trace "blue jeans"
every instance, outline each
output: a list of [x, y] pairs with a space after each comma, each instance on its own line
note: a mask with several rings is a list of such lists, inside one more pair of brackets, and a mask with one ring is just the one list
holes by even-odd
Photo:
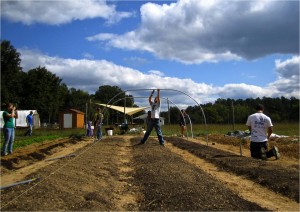
[[102, 134], [101, 125], [100, 123], [97, 127], [97, 138], [98, 140], [102, 138]]
[[153, 130], [153, 126], [155, 128], [159, 141], [160, 144], [164, 144], [164, 140], [162, 134], [160, 123], [160, 120], [158, 119], [150, 119], [148, 123], [147, 130], [142, 140], [141, 139], [141, 143], [145, 143], [151, 133], [151, 131]]
[[8, 147], [8, 152], [11, 153], [12, 153], [13, 149], [13, 146], [15, 134], [14, 128], [3, 128], [4, 136], [4, 141], [2, 153], [5, 154], [7, 153], [7, 149]]

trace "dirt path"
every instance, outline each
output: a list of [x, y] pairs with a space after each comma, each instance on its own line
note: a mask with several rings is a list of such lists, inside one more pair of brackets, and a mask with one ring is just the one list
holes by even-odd
[[[133, 146], [139, 141], [140, 137], [128, 136], [120, 137], [115, 136], [106, 138], [102, 141], [95, 143], [90, 139], [80, 139], [75, 142], [71, 139], [62, 146], [55, 144], [52, 149], [48, 146], [41, 147], [38, 151], [36, 146], [25, 151], [26, 155], [32, 155], [32, 151], [46, 153], [39, 162], [35, 159], [22, 161], [21, 152], [17, 154], [18, 160], [11, 158], [11, 167], [17, 167], [22, 163], [22, 168], [11, 170], [1, 165], [1, 186], [18, 181], [40, 176], [41, 180], [37, 184], [31, 184], [14, 187], [1, 192], [2, 210], [21, 210], [25, 211], [40, 210], [115, 210], [119, 211], [132, 210], [248, 210], [299, 211], [299, 203], [287, 197], [277, 193], [260, 184], [246, 178], [242, 175], [235, 174], [195, 155], [189, 150], [176, 147], [177, 143], [184, 142], [171, 138], [166, 138], [167, 142], [165, 148], [160, 148], [155, 138], [151, 138], [144, 146]], [[75, 153], [75, 156], [54, 160], [46, 160], [50, 158], [55, 158]], [[215, 145], [219, 148], [226, 149], [233, 152], [237, 150], [227, 146]], [[204, 142], [193, 140], [194, 144]], [[219, 152], [212, 153], [219, 157]], [[237, 159], [233, 156], [232, 161]], [[283, 166], [284, 161], [280, 161]]]
[[[134, 210], [138, 210], [137, 205], [137, 200], [139, 195], [141, 195], [139, 192], [138, 188], [128, 182], [133, 180], [133, 178], [131, 174], [134, 170], [135, 169], [131, 166], [131, 162], [133, 159], [132, 153], [133, 149], [126, 147], [130, 145], [130, 141], [129, 137], [124, 137], [123, 140], [125, 141], [118, 145], [118, 149], [115, 153], [119, 159], [118, 166], [119, 177], [119, 181], [116, 187], [115, 196], [115, 207], [116, 207], [118, 211], [124, 211], [128, 209], [126, 208], [130, 208]], [[126, 189], [130, 186], [130, 190]], [[132, 192], [133, 189], [136, 192]]]
[[296, 211], [299, 209], [299, 205], [297, 202], [293, 201], [288, 198], [278, 194], [258, 184], [239, 176], [227, 172], [221, 171], [218, 167], [199, 158], [188, 152], [175, 147], [172, 145], [167, 145], [168, 148], [173, 152], [179, 155], [186, 161], [191, 164], [193, 164], [210, 175], [217, 180], [223, 183], [227, 187], [238, 195], [247, 200], [251, 202], [254, 202], [261, 206], [266, 208], [272, 211]]

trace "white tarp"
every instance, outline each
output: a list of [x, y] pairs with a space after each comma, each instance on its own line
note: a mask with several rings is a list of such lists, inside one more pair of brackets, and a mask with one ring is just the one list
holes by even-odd
[[[130, 115], [132, 115], [136, 113], [146, 109], [151, 107], [149, 106], [145, 107], [125, 107], [125, 114]], [[109, 108], [116, 110], [120, 112], [124, 113], [124, 107], [120, 106], [109, 105], [97, 103], [95, 103], [95, 104], [103, 106]]]
[[[40, 127], [40, 123], [39, 114], [38, 115], [37, 110], [18, 110], [18, 118], [13, 120], [15, 121], [15, 126], [20, 127], [27, 127], [27, 125], [26, 118], [29, 113], [30, 115], [30, 111], [34, 112], [33, 113], [33, 124], [35, 128], [39, 128]], [[3, 116], [3, 112], [5, 111], [0, 111], [0, 127], [3, 128], [4, 123]]]

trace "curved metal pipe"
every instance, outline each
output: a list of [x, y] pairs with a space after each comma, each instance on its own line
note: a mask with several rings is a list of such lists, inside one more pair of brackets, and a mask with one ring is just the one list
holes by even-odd
[[[206, 120], [205, 114], [202, 107], [201, 106], [195, 99], [188, 94], [184, 92], [174, 89], [159, 89], [161, 90], [165, 90], [178, 92], [187, 96], [191, 99], [200, 107], [204, 120], [205, 124], [206, 136], [206, 142], [208, 146], [208, 132]], [[106, 106], [114, 99], [121, 94], [124, 93], [126, 94], [126, 92], [133, 91], [139, 91], [152, 90], [154, 89], [130, 89], [120, 92], [110, 99], [108, 103], [107, 102]]]
[[[147, 97], [137, 97], [131, 96], [133, 97], [124, 97], [119, 99], [114, 102], [108, 107], [106, 105], [106, 108], [111, 108], [111, 106], [120, 101], [127, 98], [149, 98]], [[169, 99], [164, 97], [159, 97], [165, 100], [169, 101], [177, 107], [182, 117], [183, 117], [183, 114], [180, 109], [174, 102]], [[192, 139], [193, 138], [192, 123], [189, 116], [188, 115], [189, 119], [191, 128]], [[183, 119], [185, 123], [186, 126], [186, 124], [185, 119]], [[107, 111], [102, 112], [104, 113]], [[188, 139], [188, 134], [187, 137]]]

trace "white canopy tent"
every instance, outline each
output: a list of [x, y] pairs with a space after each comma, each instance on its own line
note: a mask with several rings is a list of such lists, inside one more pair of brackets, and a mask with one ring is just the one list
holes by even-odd
[[[16, 128], [17, 127], [27, 127], [26, 117], [30, 112], [31, 111], [33, 112], [33, 125], [35, 128], [39, 128], [40, 126], [40, 120], [39, 115], [37, 111], [37, 110], [18, 110], [18, 118], [16, 119], [14, 119]], [[5, 111], [0, 111], [0, 127], [3, 128], [4, 123], [3, 116], [3, 112]]]
[[150, 108], [150, 106], [146, 107], [125, 107], [119, 106], [109, 105], [97, 103], [95, 103], [95, 104], [109, 108], [116, 110], [122, 113], [125, 113], [126, 115], [130, 115], [130, 116], [136, 113], [146, 109], [149, 108]]

